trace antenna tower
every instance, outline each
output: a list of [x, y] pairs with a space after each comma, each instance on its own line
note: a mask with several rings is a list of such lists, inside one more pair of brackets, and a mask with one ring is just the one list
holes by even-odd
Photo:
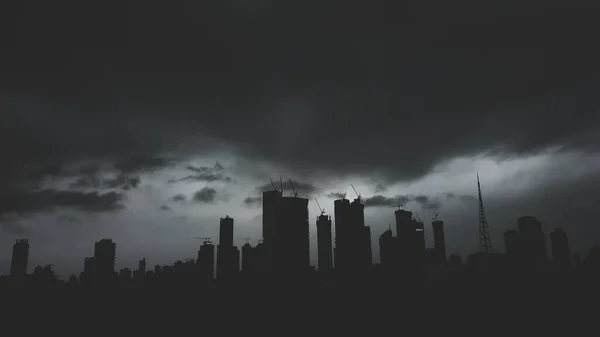
[[479, 199], [479, 251], [487, 254], [491, 252], [492, 247], [489, 229], [482, 199], [481, 186], [480, 187], [479, 175], [477, 174], [478, 195]]

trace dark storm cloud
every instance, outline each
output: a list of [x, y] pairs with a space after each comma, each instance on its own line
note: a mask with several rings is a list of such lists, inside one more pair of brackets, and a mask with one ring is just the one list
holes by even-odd
[[[309, 196], [318, 191], [318, 188], [312, 184], [307, 182], [297, 181], [292, 181], [292, 185], [288, 179], [287, 181], [279, 181], [275, 182], [275, 188], [280, 189], [282, 185], [283, 189], [284, 195], [293, 193], [293, 188], [297, 192], [299, 197], [304, 197]], [[268, 183], [257, 187], [256, 189], [261, 192], [273, 190], [273, 185], [270, 183]]]
[[457, 198], [462, 201], [467, 202], [475, 202], [478, 200], [476, 196], [472, 195], [458, 195], [452, 192], [446, 192], [445, 194], [444, 192], [444, 197], [448, 199], [452, 199]]
[[365, 207], [385, 207], [383, 206], [394, 207], [399, 205], [403, 205], [407, 203], [411, 200], [408, 196], [402, 196], [388, 197], [380, 195], [376, 195], [372, 197], [363, 200]]
[[140, 177], [138, 176], [129, 176], [124, 174], [120, 174], [113, 178], [102, 178], [98, 175], [91, 175], [77, 178], [74, 182], [68, 186], [73, 189], [106, 188], [111, 189], [120, 188], [124, 190], [128, 190], [132, 188], [137, 188], [141, 182]]
[[327, 197], [334, 199], [341, 199], [345, 197], [346, 195], [345, 193], [337, 192], [331, 192], [327, 194]]
[[423, 209], [428, 210], [436, 210], [440, 208], [442, 204], [437, 198], [431, 198], [427, 196], [423, 195], [397, 195], [393, 197], [388, 197], [381, 195], [377, 195], [363, 200], [365, 207], [392, 207], [403, 206], [410, 202], [414, 201], [420, 205]]
[[205, 187], [195, 193], [193, 197], [193, 200], [197, 202], [206, 203], [212, 203], [216, 200], [217, 192], [215, 189], [209, 187]]
[[244, 205], [249, 206], [257, 206], [261, 205], [262, 198], [260, 197], [250, 197], [250, 196], [244, 199]]
[[35, 191], [16, 191], [10, 192], [4, 191], [0, 191], [0, 214], [7, 213], [28, 213], [52, 210], [55, 208], [71, 208], [84, 211], [97, 212], [101, 212], [118, 210], [124, 208], [122, 203], [124, 195], [113, 191], [105, 193], [93, 192], [84, 193], [84, 192], [60, 190], [48, 189]]
[[1, 219], [0, 220], [0, 228], [2, 232], [9, 234], [22, 236], [26, 236], [30, 235], [31, 231], [30, 229], [15, 221], [5, 221]]
[[177, 202], [182, 202], [186, 200], [187, 199], [185, 195], [181, 194], [174, 195], [172, 199]]
[[173, 160], [161, 157], [147, 156], [134, 156], [117, 161], [114, 165], [116, 169], [124, 173], [128, 173], [150, 171], [163, 168], [173, 164]]
[[[499, 156], [527, 155], [559, 143], [596, 150], [599, 101], [596, 96], [600, 84], [589, 80], [598, 78], [600, 52], [593, 44], [599, 23], [581, 1], [543, 2], [544, 9], [536, 8], [537, 1], [463, 2], [459, 5], [445, 1], [358, 2], [340, 1], [262, 2], [259, 7], [236, 1], [182, 2], [146, 1], [137, 5], [127, 2], [91, 8], [86, 2], [69, 2], [68, 6], [40, 1], [15, 14], [16, 43], [0, 52], [0, 108], [3, 112], [0, 151], [8, 156], [1, 173], [13, 177], [24, 164], [70, 161], [84, 157], [125, 158], [135, 154], [150, 158], [166, 151], [182, 151], [197, 154], [221, 144], [232, 147], [239, 156], [274, 163], [297, 175], [361, 173], [374, 174], [396, 180], [420, 178], [442, 160], [488, 150]], [[158, 163], [144, 161], [120, 165], [125, 170]]]
[[217, 161], [215, 165], [211, 167], [205, 166], [196, 166], [188, 165], [186, 169], [195, 173], [181, 178], [176, 179], [172, 179], [167, 182], [172, 183], [186, 181], [196, 181], [211, 182], [218, 181], [231, 182], [232, 178], [224, 174], [225, 167]]

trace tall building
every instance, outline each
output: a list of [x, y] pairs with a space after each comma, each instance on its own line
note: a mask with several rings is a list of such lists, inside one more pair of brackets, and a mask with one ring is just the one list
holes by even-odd
[[85, 286], [92, 286], [94, 282], [95, 278], [95, 270], [94, 257], [86, 257], [84, 260], [84, 269], [81, 275], [80, 279], [81, 283]]
[[11, 277], [19, 278], [20, 277], [24, 277], [27, 273], [28, 260], [29, 250], [29, 244], [27, 239], [19, 239], [13, 246], [11, 263], [10, 272]]
[[343, 274], [350, 273], [354, 274], [367, 272], [372, 267], [372, 259], [370, 229], [365, 223], [364, 216], [364, 204], [361, 203], [360, 198], [357, 198], [352, 202], [346, 199], [341, 199], [334, 201], [335, 227], [335, 264], [336, 272]]
[[196, 265], [200, 278], [204, 280], [212, 280], [214, 277], [214, 245], [209, 241], [205, 241], [200, 247], [198, 253], [198, 257]]
[[554, 265], [560, 270], [567, 270], [572, 268], [572, 264], [571, 253], [569, 246], [568, 238], [566, 232], [561, 228], [555, 228], [554, 232], [550, 233], [551, 246], [552, 252], [552, 257]]
[[329, 272], [333, 269], [332, 242], [332, 224], [331, 217], [324, 214], [321, 214], [317, 219], [316, 223], [317, 227], [318, 256], [318, 267], [320, 272]]
[[350, 225], [351, 223], [351, 214], [350, 200], [343, 198], [345, 199], [334, 200], [335, 236], [335, 254], [334, 259], [336, 272], [343, 272], [349, 269], [352, 265], [351, 256], [350, 256], [352, 249], [352, 233]]
[[141, 276], [145, 275], [146, 271], [146, 259], [144, 258], [140, 260], [139, 261], [138, 266], [138, 270]]
[[520, 254], [519, 249], [520, 244], [519, 239], [519, 232], [515, 230], [507, 230], [504, 235], [505, 251], [507, 257], [514, 260], [519, 258]]
[[262, 198], [262, 224], [263, 250], [264, 266], [269, 269], [271, 268], [275, 255], [273, 251], [277, 240], [277, 235], [276, 231], [280, 223], [280, 219], [282, 192], [278, 190], [263, 191]]
[[234, 219], [226, 215], [226, 217], [220, 219], [219, 232], [219, 245], [227, 247], [233, 246], [234, 230]]
[[382, 269], [386, 274], [395, 273], [397, 268], [398, 247], [396, 240], [393, 236], [391, 228], [383, 233], [379, 238], [380, 262]]
[[362, 245], [363, 253], [362, 251], [363, 257], [364, 268], [365, 267], [367, 271], [371, 269], [373, 263], [372, 258], [372, 254], [371, 233], [370, 226], [363, 226], [362, 229], [362, 238], [363, 242]]
[[220, 219], [220, 229], [219, 244], [217, 247], [217, 279], [222, 280], [230, 280], [236, 277], [239, 271], [239, 249], [233, 245], [233, 231], [234, 219], [228, 216]]
[[252, 261], [253, 255], [253, 249], [251, 245], [247, 241], [242, 247], [242, 263], [241, 272], [245, 274], [247, 274], [251, 272], [253, 260]]
[[547, 261], [547, 257], [545, 239], [541, 224], [534, 216], [523, 216], [518, 219], [519, 238], [520, 259], [524, 263], [526, 267], [536, 269], [543, 267]]
[[446, 252], [444, 225], [443, 221], [439, 220], [432, 221], [432, 223], [434, 238], [434, 246], [436, 258], [437, 260], [444, 261], [447, 259]]
[[276, 231], [276, 240], [274, 246], [275, 259], [273, 267], [275, 272], [283, 276], [287, 275], [289, 276], [308, 275], [310, 268], [309, 224], [308, 221], [308, 199], [295, 197], [282, 197], [280, 204], [280, 217]]
[[397, 235], [397, 241], [399, 253], [399, 265], [402, 270], [411, 271], [420, 271], [424, 268], [426, 248], [425, 246], [424, 225], [423, 223], [413, 218], [412, 212], [400, 209], [395, 212]]
[[116, 245], [111, 239], [103, 239], [95, 243], [94, 258], [94, 273], [96, 284], [101, 285], [106, 285], [112, 282], [116, 275], [115, 271]]

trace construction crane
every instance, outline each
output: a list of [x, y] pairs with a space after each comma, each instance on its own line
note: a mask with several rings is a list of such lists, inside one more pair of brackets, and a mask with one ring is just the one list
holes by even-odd
[[293, 184], [291, 178], [289, 180], [292, 190], [294, 194], [294, 197], [297, 197], [298, 195], [298, 194], [295, 189]]
[[438, 219], [439, 212], [435, 213], [435, 214], [432, 220], [435, 221], [439, 220]]
[[209, 237], [194, 237], [194, 239], [204, 240], [203, 241], [203, 243], [206, 244], [212, 244], [212, 242], [211, 242]]
[[354, 191], [357, 196], [357, 197], [360, 201], [361, 197], [361, 195], [356, 191], [355, 187], [351, 184], [351, 188], [352, 187]]
[[388, 206], [388, 208], [396, 208], [401, 209], [403, 205], [404, 204], [401, 204], [393, 206]]
[[277, 189], [271, 177], [269, 177], [270, 181], [272, 185], [272, 187], [274, 191], [277, 190]]
[[325, 210], [321, 208], [320, 204], [319, 204], [317, 199], [315, 198], [314, 198], [321, 213], [322, 216], [325, 212]]
[[280, 177], [280, 190], [282, 194], [283, 192], [283, 185], [281, 175]]

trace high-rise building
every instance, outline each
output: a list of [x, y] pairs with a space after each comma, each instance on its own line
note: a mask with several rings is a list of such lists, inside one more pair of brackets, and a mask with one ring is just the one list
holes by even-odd
[[541, 224], [534, 216], [523, 216], [518, 219], [520, 259], [527, 268], [537, 269], [543, 267], [547, 261], [547, 257], [545, 239]]
[[316, 223], [317, 227], [318, 256], [318, 267], [320, 272], [330, 272], [333, 268], [332, 245], [332, 224], [331, 217], [324, 214], [321, 214], [317, 219]]
[[345, 199], [334, 200], [335, 234], [335, 254], [334, 258], [336, 271], [341, 273], [350, 269], [352, 265], [351, 257], [352, 245], [352, 241], [351, 218], [352, 214], [349, 200], [344, 198]]
[[561, 270], [567, 270], [572, 268], [572, 262], [568, 239], [566, 232], [561, 228], [555, 228], [554, 232], [550, 233], [551, 246], [553, 262], [556, 267]]
[[262, 218], [262, 228], [263, 244], [270, 245], [275, 239], [276, 234], [276, 230], [280, 221], [280, 205], [282, 198], [282, 192], [278, 190], [272, 190], [263, 192], [262, 199], [262, 207], [263, 211]]
[[372, 262], [370, 228], [365, 226], [364, 213], [364, 206], [358, 197], [352, 202], [346, 199], [342, 199], [334, 201], [335, 222], [335, 264], [336, 272], [343, 274], [351, 273], [354, 274], [367, 272], [371, 268]]
[[251, 273], [253, 260], [252, 261], [253, 255], [253, 249], [251, 245], [247, 241], [242, 247], [242, 264], [241, 271], [242, 273], [247, 274]]
[[506, 255], [511, 259], [518, 259], [520, 254], [519, 249], [520, 242], [519, 244], [519, 232], [516, 230], [507, 230], [504, 235], [505, 251]]
[[86, 257], [84, 260], [84, 269], [81, 275], [80, 279], [81, 283], [85, 286], [92, 286], [94, 282], [95, 278], [95, 270], [94, 257]]
[[412, 217], [412, 212], [400, 209], [395, 211], [397, 234], [397, 239], [399, 254], [399, 265], [402, 270], [413, 271], [420, 271], [424, 267], [426, 250], [424, 232], [424, 224]]
[[11, 277], [17, 278], [24, 277], [27, 273], [28, 260], [29, 250], [29, 244], [27, 239], [19, 239], [13, 246], [11, 263], [10, 272]]
[[140, 260], [139, 261], [138, 266], [138, 270], [141, 276], [145, 275], [146, 271], [146, 259], [144, 258]]
[[276, 231], [276, 240], [273, 246], [275, 257], [273, 271], [282, 276], [286, 275], [291, 276], [308, 275], [310, 264], [310, 257], [308, 211], [308, 199], [292, 196], [294, 197], [282, 197], [280, 204], [280, 217]]
[[238, 248], [233, 245], [233, 231], [234, 219], [228, 216], [220, 219], [220, 229], [219, 244], [217, 247], [217, 279], [222, 280], [230, 280], [236, 277], [239, 271], [239, 253]]
[[440, 261], [444, 261], [447, 259], [446, 252], [444, 225], [443, 221], [439, 220], [432, 221], [432, 223], [434, 238], [434, 245], [436, 260]]
[[363, 226], [362, 229], [362, 241], [363, 239], [362, 248], [362, 252], [364, 267], [367, 271], [371, 269], [373, 263], [372, 258], [371, 230], [369, 226]]
[[212, 280], [214, 277], [214, 245], [209, 241], [205, 241], [200, 247], [198, 253], [198, 257], [196, 265], [200, 278], [204, 280]]
[[227, 247], [233, 246], [234, 230], [234, 219], [226, 215], [226, 217], [220, 219], [220, 224], [219, 229], [220, 227], [219, 238], [219, 245]]
[[396, 242], [396, 238], [393, 236], [391, 228], [383, 233], [379, 238], [380, 262], [382, 269], [386, 274], [395, 273], [398, 266], [398, 259], [397, 261], [398, 253], [398, 246]]
[[116, 244], [110, 239], [103, 239], [95, 243], [94, 258], [94, 273], [96, 284], [101, 285], [106, 285], [112, 282], [116, 275], [114, 267], [115, 267], [116, 251]]

